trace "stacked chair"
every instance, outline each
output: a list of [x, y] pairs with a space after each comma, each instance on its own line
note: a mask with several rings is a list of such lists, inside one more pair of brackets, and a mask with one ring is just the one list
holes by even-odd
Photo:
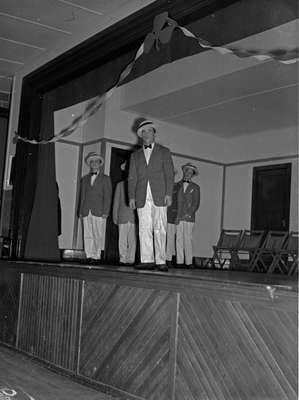
[[282, 231], [269, 231], [266, 236], [266, 237], [261, 246], [258, 250], [256, 254], [249, 267], [249, 271], [254, 272], [252, 271], [261, 272], [267, 272], [273, 269], [273, 266], [276, 262], [277, 254], [282, 250], [284, 246], [288, 236], [288, 232]]
[[290, 276], [298, 274], [298, 246], [299, 232], [291, 231], [288, 236], [283, 247], [278, 252], [277, 250], [276, 256], [272, 263], [267, 272], [270, 273], [279, 272]]
[[250, 268], [255, 259], [262, 244], [265, 232], [262, 230], [244, 230], [238, 247], [235, 251], [235, 255], [234, 259], [235, 263], [234, 266], [234, 270], [241, 267], [242, 271], [244, 268], [247, 272]]
[[279, 273], [290, 275], [294, 275], [298, 273], [298, 232], [293, 231], [289, 233], [284, 231], [269, 231], [266, 235], [263, 230], [229, 230], [223, 229], [218, 240], [217, 244], [213, 246], [213, 255], [211, 261], [211, 268], [237, 270], [244, 270], [252, 272]]
[[230, 230], [222, 229], [219, 239], [217, 243], [213, 248], [213, 256], [211, 260], [211, 264], [213, 268], [221, 269], [226, 268], [232, 269], [235, 264], [235, 253], [239, 246], [240, 241], [242, 236], [242, 230]]

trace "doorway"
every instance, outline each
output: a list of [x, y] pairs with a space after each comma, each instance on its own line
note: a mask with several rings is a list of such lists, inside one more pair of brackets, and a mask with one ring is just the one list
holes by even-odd
[[[117, 183], [121, 181], [124, 177], [123, 172], [120, 168], [121, 164], [126, 161], [129, 163], [130, 157], [134, 149], [130, 150], [113, 147], [111, 149], [110, 174], [110, 178], [112, 183], [113, 197]], [[107, 263], [116, 264], [119, 262], [118, 243], [118, 226], [113, 223], [112, 216], [112, 209], [111, 210], [111, 217], [107, 219], [106, 235], [105, 256], [105, 260]], [[113, 200], [112, 202], [112, 206], [113, 208]]]
[[284, 164], [256, 167], [253, 168], [252, 208], [251, 217], [251, 229], [270, 231], [268, 230], [289, 231], [290, 198], [291, 182], [291, 163]]

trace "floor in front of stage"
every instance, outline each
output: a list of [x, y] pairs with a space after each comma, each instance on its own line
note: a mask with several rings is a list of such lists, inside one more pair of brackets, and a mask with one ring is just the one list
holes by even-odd
[[85, 400], [116, 400], [116, 398], [102, 393], [96, 390], [84, 386], [71, 380], [70, 378], [62, 376], [50, 370], [45, 366], [38, 362], [34, 361], [25, 355], [9, 349], [5, 347], [0, 347], [0, 399], [5, 398], [4, 395], [7, 394], [9, 398], [16, 400], [72, 400], [76, 399]]

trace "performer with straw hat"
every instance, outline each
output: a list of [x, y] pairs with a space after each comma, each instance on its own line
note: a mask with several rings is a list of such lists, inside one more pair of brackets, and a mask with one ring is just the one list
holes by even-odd
[[102, 253], [105, 247], [105, 243], [106, 221], [110, 211], [112, 195], [112, 187], [110, 177], [103, 173], [104, 160], [102, 156], [96, 152], [90, 152], [85, 158], [85, 163], [90, 167], [90, 173], [82, 177], [80, 190], [79, 213], [79, 217], [83, 219], [83, 226], [84, 248], [86, 255], [88, 264], [100, 264]]

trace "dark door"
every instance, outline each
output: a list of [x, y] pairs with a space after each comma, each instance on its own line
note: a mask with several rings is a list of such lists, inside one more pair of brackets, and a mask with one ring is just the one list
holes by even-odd
[[259, 167], [254, 167], [253, 172], [252, 210], [251, 219], [251, 229], [289, 231], [289, 225], [290, 199], [291, 175], [291, 163]]
[[[106, 234], [105, 257], [105, 261], [109, 263], [118, 263], [119, 259], [118, 248], [118, 227], [113, 223], [112, 218], [112, 208], [111, 210], [110, 217], [107, 221]], [[125, 161], [129, 161], [132, 150], [128, 150], [116, 148], [111, 148], [110, 177], [112, 182], [113, 192], [113, 196], [115, 190], [116, 184], [123, 179], [123, 172], [120, 168], [121, 164]]]

